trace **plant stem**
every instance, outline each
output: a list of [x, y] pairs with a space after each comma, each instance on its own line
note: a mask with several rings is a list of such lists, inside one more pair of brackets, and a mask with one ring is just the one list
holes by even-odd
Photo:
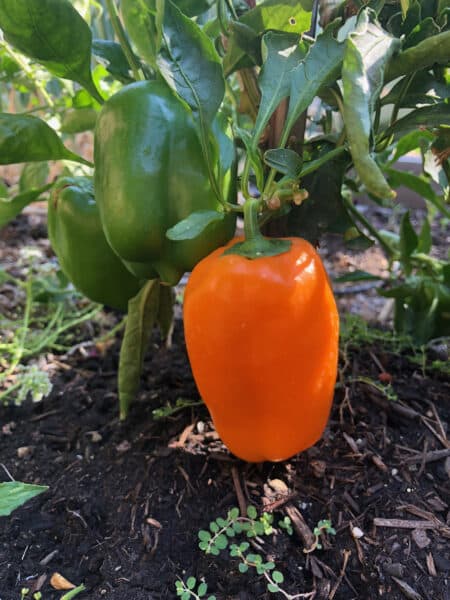
[[244, 232], [246, 241], [251, 241], [263, 237], [259, 227], [258, 219], [258, 215], [261, 203], [259, 199], [250, 198], [245, 202], [244, 207]]
[[233, 17], [233, 19], [237, 20], [238, 18], [238, 16], [234, 7], [232, 0], [226, 0], [226, 3]]
[[135, 80], [138, 81], [144, 79], [141, 75], [140, 68], [129, 42], [121, 22], [119, 18], [116, 6], [114, 0], [106, 0], [107, 9], [110, 16], [112, 26], [126, 57], [134, 76]]

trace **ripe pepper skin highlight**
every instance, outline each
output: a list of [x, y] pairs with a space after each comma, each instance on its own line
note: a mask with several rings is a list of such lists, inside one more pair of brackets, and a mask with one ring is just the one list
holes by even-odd
[[76, 288], [91, 300], [126, 312], [129, 299], [137, 294], [140, 288], [140, 283], [125, 267], [109, 246], [104, 235], [97, 206], [94, 197], [92, 180], [87, 177], [64, 177], [57, 182], [48, 203], [48, 223], [49, 239], [63, 271]]
[[[242, 459], [252, 462], [284, 460], [314, 444], [322, 436], [330, 411], [336, 378], [338, 353], [339, 319], [335, 301], [328, 278], [320, 258], [312, 246], [303, 239], [291, 238], [292, 245], [289, 251], [272, 257], [248, 259], [236, 254], [224, 254], [224, 248], [219, 248], [197, 265], [188, 281], [184, 298], [184, 325], [187, 350], [194, 377], [201, 396], [207, 405], [218, 433], [231, 452]], [[226, 248], [241, 240], [234, 239]]]
[[[210, 224], [195, 240], [171, 241], [165, 236], [168, 229], [197, 210], [221, 210], [221, 205], [212, 191], [207, 169], [191, 111], [172, 91], [164, 81], [146, 81], [132, 84], [123, 88], [106, 102], [98, 118], [95, 135], [95, 192], [106, 237], [110, 245], [136, 276], [151, 279], [159, 276], [163, 283], [173, 285], [202, 258], [234, 236], [235, 216], [230, 213], [221, 221]], [[235, 202], [234, 151], [233, 142], [224, 134], [217, 137], [219, 148], [225, 139], [231, 146], [231, 153], [221, 150], [216, 162], [216, 169], [220, 158], [227, 155], [229, 164], [222, 164], [223, 175], [220, 182], [225, 197], [231, 202]]]

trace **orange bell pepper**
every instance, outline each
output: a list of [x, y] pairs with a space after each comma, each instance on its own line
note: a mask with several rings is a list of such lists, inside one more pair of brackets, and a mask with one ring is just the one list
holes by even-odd
[[298, 238], [288, 238], [291, 242], [290, 249], [275, 256], [248, 258], [225, 251], [242, 239], [234, 239], [226, 246], [218, 249], [197, 264], [187, 284], [184, 300], [184, 326], [187, 350], [197, 387], [208, 408], [221, 439], [236, 456], [251, 462], [283, 460], [314, 444], [322, 436], [330, 411], [336, 378], [338, 353], [339, 318], [333, 293], [321, 259], [309, 242]]

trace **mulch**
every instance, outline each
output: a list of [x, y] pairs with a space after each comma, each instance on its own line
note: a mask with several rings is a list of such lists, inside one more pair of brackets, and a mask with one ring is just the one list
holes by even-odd
[[[168, 349], [155, 334], [145, 364], [141, 391], [125, 423], [118, 420], [116, 380], [119, 340], [107, 348], [87, 345], [70, 354], [46, 357], [54, 369], [52, 394], [40, 403], [0, 407], [0, 480], [7, 481], [10, 473], [16, 480], [49, 485], [49, 490], [0, 521], [0, 600], [19, 600], [22, 587], [41, 592], [44, 600], [62, 597], [50, 585], [50, 576], [56, 571], [75, 584], [85, 583], [87, 590], [80, 598], [118, 600], [159, 600], [176, 598], [175, 581], [193, 576], [208, 583], [208, 591], [220, 600], [252, 600], [283, 596], [267, 592], [266, 580], [253, 569], [241, 575], [238, 561], [225, 551], [219, 556], [205, 555], [198, 547], [198, 533], [218, 517], [225, 517], [230, 507], [251, 505], [274, 514], [275, 533], [257, 539], [253, 551], [274, 562], [284, 577], [283, 589], [294, 598], [298, 593], [317, 600], [405, 600], [450, 600], [450, 443], [448, 439], [450, 378], [448, 373], [421, 364], [420, 355], [374, 339], [358, 345], [349, 340], [342, 348], [338, 383], [333, 409], [325, 434], [318, 444], [288, 461], [250, 465], [231, 456], [218, 438], [203, 404], [183, 409], [166, 418], [155, 420], [151, 411], [180, 400], [199, 401], [185, 352], [181, 320], [177, 322], [172, 346]], [[313, 531], [322, 519], [329, 519], [336, 533], [321, 536], [319, 549]], [[292, 536], [276, 525], [286, 515], [292, 520]], [[396, 400], [386, 398], [387, 390], [396, 395]]]

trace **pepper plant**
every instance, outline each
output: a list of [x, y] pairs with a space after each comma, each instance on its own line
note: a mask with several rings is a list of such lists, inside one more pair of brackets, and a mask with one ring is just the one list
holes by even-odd
[[[324, 232], [340, 233], [353, 248], [379, 242], [393, 262], [401, 263], [400, 282], [383, 291], [396, 300], [396, 326], [411, 331], [413, 322], [426, 315], [418, 340], [450, 335], [450, 269], [447, 261], [430, 259], [431, 239], [428, 219], [437, 214], [449, 219], [450, 136], [449, 131], [450, 0], [105, 0], [94, 4], [64, 0], [0, 0], [0, 78], [30, 102], [24, 111], [0, 113], [0, 164], [24, 163], [28, 173], [16, 195], [1, 187], [0, 224], [4, 225], [30, 203], [49, 194], [50, 240], [66, 274], [84, 293], [113, 306], [128, 302], [128, 318], [119, 367], [119, 393], [122, 418], [138, 389], [142, 361], [152, 327], [157, 322], [167, 334], [171, 325], [172, 287], [205, 256], [232, 238], [236, 216], [244, 216], [245, 239], [233, 244], [232, 253], [256, 262], [260, 256], [281, 256], [291, 250], [290, 237], [301, 237], [316, 245]], [[363, 216], [353, 198], [362, 191], [382, 206], [393, 206], [398, 185], [410, 186], [424, 198], [430, 211], [419, 235], [405, 216], [398, 239], [388, 238]], [[96, 129], [94, 163], [70, 149], [68, 141], [74, 132]], [[46, 167], [32, 176], [31, 164], [45, 165], [49, 161], [62, 161], [70, 181], [48, 182]], [[397, 159], [414, 150], [422, 157], [421, 175], [398, 170]]]

